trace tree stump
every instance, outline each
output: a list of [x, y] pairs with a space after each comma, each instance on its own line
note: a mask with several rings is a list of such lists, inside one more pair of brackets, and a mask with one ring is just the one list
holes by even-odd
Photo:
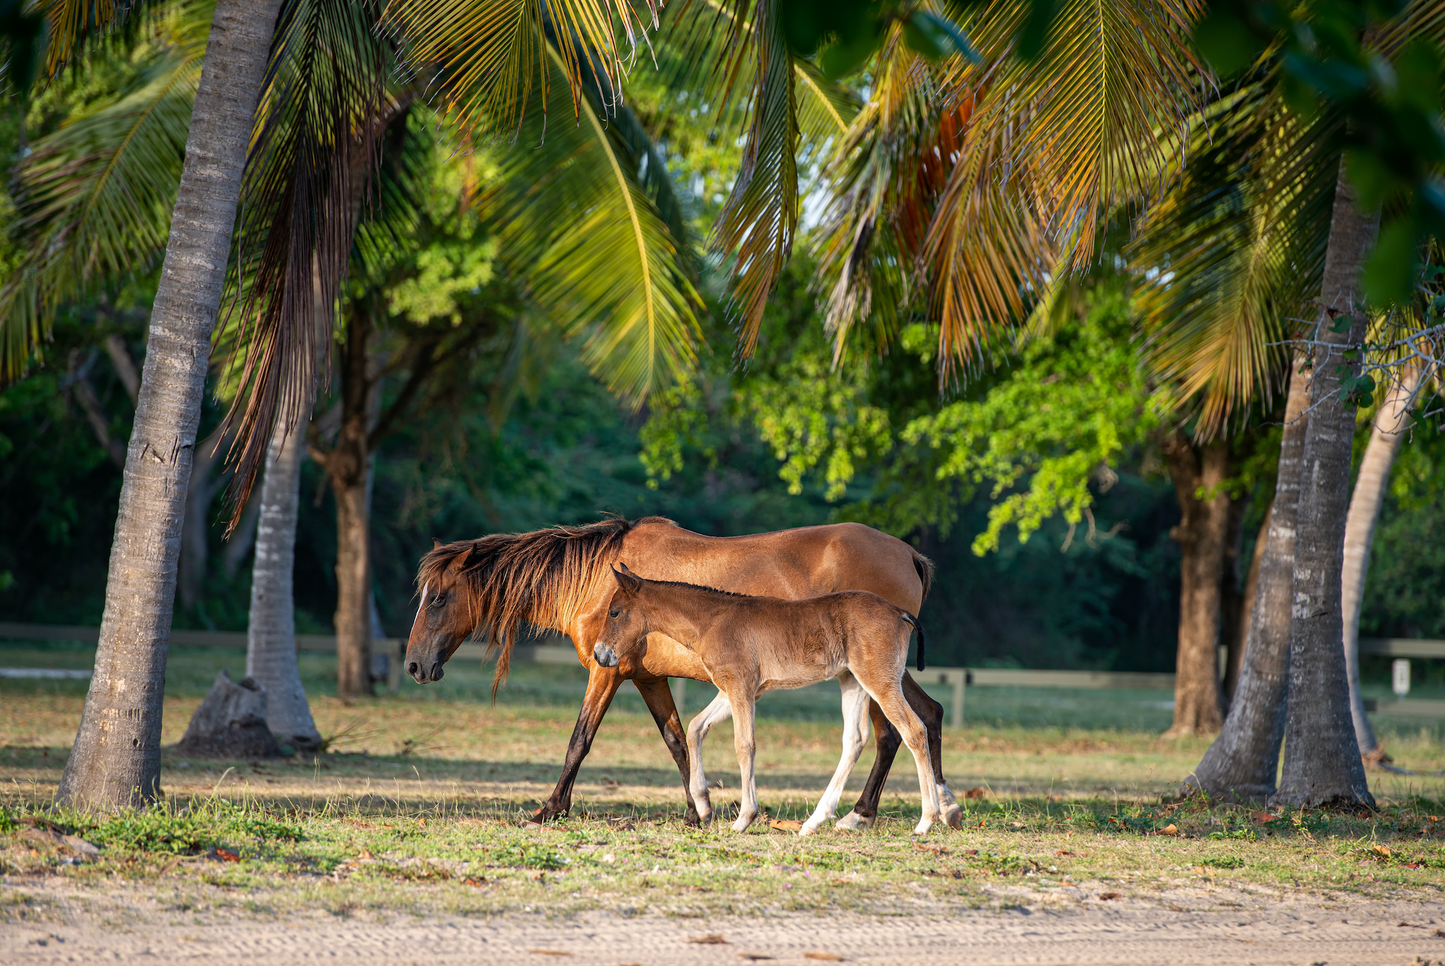
[[267, 697], [264, 687], [250, 677], [243, 678], [239, 683], [233, 682], [225, 670], [221, 670], [207, 695], [194, 714], [183, 737], [175, 749], [177, 754], [200, 758], [249, 759], [283, 757], [282, 749], [266, 723]]

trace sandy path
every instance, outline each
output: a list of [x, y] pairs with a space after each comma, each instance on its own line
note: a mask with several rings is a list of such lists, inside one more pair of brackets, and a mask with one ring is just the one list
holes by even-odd
[[[756, 960], [788, 965], [841, 960], [861, 964], [967, 964], [971, 966], [1255, 964], [1259, 966], [1409, 966], [1418, 962], [1445, 966], [1445, 908], [1435, 904], [1357, 900], [1288, 902], [1244, 896], [1239, 908], [1221, 908], [1218, 899], [1199, 911], [1184, 911], [1142, 898], [1086, 903], [1063, 909], [1021, 907], [971, 912], [949, 918], [781, 917], [770, 919], [626, 919], [602, 913], [556, 922], [537, 917], [366, 923], [310, 913], [283, 921], [244, 919], [200, 924], [140, 903], [118, 909], [110, 896], [52, 894], [57, 923], [0, 925], [0, 964], [149, 962], [247, 966], [328, 963], [444, 966], [448, 964], [571, 963], [580, 966], [714, 966]], [[710, 935], [726, 942], [697, 943]]]

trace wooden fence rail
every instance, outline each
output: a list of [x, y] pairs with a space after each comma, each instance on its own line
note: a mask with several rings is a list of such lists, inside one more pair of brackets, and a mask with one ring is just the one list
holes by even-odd
[[[960, 728], [964, 723], [965, 690], [968, 685], [1040, 688], [1089, 689], [1141, 689], [1174, 690], [1175, 674], [1166, 673], [943, 667], [930, 667], [924, 672], [911, 672], [920, 684], [952, 687], [952, 699], [948, 724]], [[0, 622], [0, 639], [59, 640], [97, 643], [99, 627]], [[1360, 653], [1396, 657], [1445, 660], [1445, 640], [1364, 638], [1360, 642]], [[573, 664], [577, 654], [568, 637], [547, 634], [518, 645], [513, 653], [513, 661], [547, 664]], [[246, 633], [184, 630], [172, 630], [170, 640], [174, 645], [241, 648], [248, 646]], [[1380, 713], [1421, 717], [1445, 717], [1445, 701], [1404, 700], [1371, 702]], [[394, 693], [399, 689], [405, 641], [397, 638], [373, 638], [374, 653], [387, 656], [387, 687]], [[337, 638], [329, 635], [296, 635], [298, 651], [335, 652]], [[453, 657], [465, 660], [484, 660], [487, 648], [481, 643], [465, 643]], [[38, 669], [0, 669], [0, 677], [36, 677]], [[680, 679], [674, 682], [674, 693], [681, 708], [686, 683]], [[73, 678], [85, 672], [71, 672], [64, 674]]]

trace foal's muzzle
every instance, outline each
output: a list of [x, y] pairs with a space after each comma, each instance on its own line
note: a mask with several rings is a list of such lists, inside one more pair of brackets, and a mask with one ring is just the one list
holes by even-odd
[[616, 667], [619, 662], [618, 656], [614, 649], [606, 645], [601, 642], [597, 642], [594, 646], [594, 658], [599, 665], [605, 667]]

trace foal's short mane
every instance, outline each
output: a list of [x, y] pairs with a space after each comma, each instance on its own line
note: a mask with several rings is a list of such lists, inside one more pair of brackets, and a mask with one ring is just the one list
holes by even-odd
[[664, 517], [646, 517], [633, 521], [615, 517], [581, 526], [560, 526], [525, 533], [493, 534], [476, 540], [460, 541], [437, 548], [423, 557], [418, 574], [418, 587], [438, 586], [445, 571], [461, 559], [455, 591], [465, 594], [470, 613], [477, 618], [473, 632], [482, 631], [499, 654], [493, 685], [493, 694], [506, 678], [517, 635], [525, 621], [567, 634], [581, 606], [603, 580], [611, 581], [610, 564], [616, 559], [626, 533], [643, 524], [677, 525]]

